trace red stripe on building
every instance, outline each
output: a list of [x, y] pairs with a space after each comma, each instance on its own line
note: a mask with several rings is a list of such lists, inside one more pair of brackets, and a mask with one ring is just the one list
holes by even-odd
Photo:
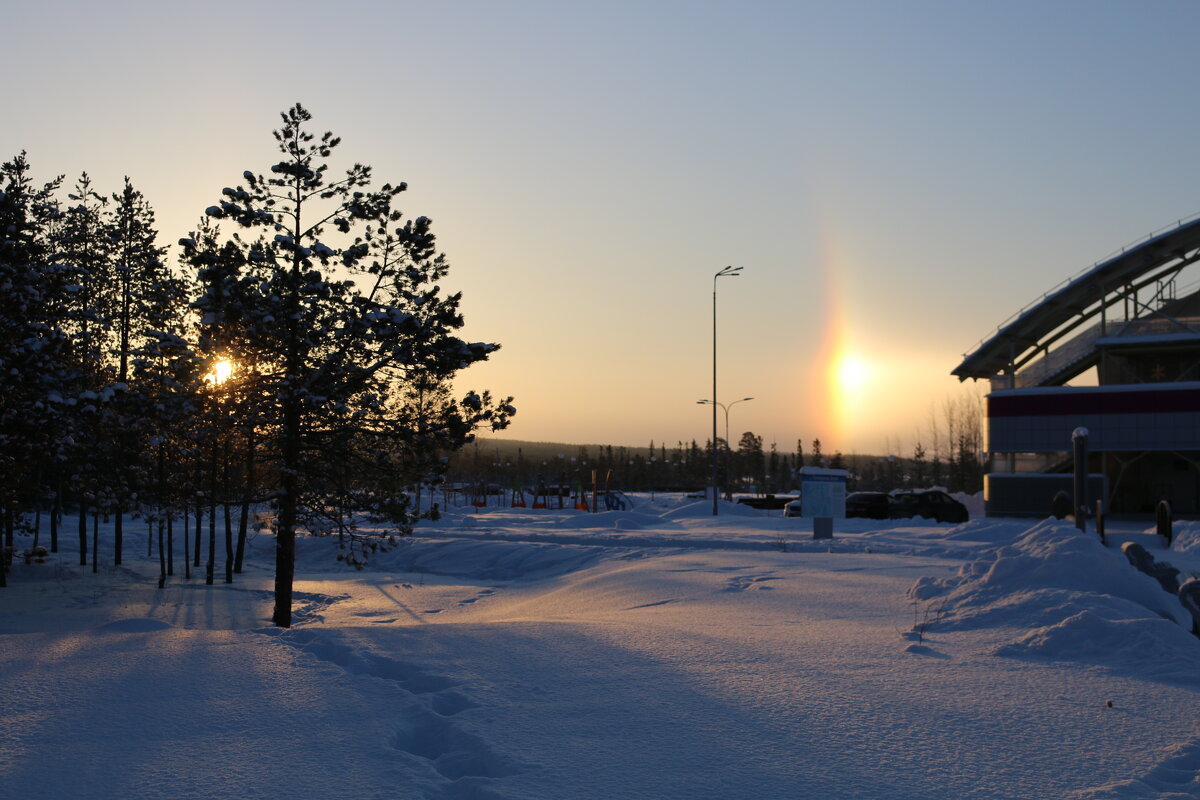
[[1174, 390], [1161, 390], [1097, 392], [1098, 391], [1003, 395], [987, 397], [987, 416], [992, 417], [1047, 416], [1095, 414], [1118, 414], [1200, 412], [1200, 389]]

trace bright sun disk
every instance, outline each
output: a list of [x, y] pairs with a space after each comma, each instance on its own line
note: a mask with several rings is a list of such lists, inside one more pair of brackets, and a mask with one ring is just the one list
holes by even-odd
[[205, 380], [211, 384], [217, 386], [224, 384], [231, 376], [233, 368], [232, 362], [227, 359], [220, 359], [213, 364], [213, 368], [209, 375], [205, 376]]
[[869, 376], [870, 370], [865, 361], [853, 356], [844, 356], [840, 361], [837, 368], [837, 381], [842, 392], [849, 394], [859, 392], [867, 383]]

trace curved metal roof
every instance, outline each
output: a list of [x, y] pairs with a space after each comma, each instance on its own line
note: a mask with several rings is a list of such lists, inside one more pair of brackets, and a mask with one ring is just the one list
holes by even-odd
[[1047, 294], [1039, 301], [1023, 310], [977, 346], [952, 373], [962, 380], [969, 378], [989, 378], [1002, 372], [1020, 355], [1039, 345], [1043, 339], [1070, 321], [1099, 314], [1104, 297], [1156, 269], [1187, 258], [1188, 254], [1200, 247], [1200, 217], [1179, 223], [1165, 232], [1157, 234], [1095, 265]]

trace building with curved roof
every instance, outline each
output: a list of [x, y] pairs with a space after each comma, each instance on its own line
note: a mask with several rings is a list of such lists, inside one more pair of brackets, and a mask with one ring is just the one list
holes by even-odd
[[1180, 222], [1089, 267], [1014, 315], [966, 356], [952, 372], [961, 379], [989, 379], [985, 426], [989, 465], [985, 486], [989, 514], [1048, 513], [1052, 498], [1072, 470], [1071, 435], [1080, 426], [1088, 431], [1091, 494], [1113, 512], [1147, 512], [1165, 498], [1178, 513], [1200, 513], [1200, 282], [1191, 266], [1200, 260], [1200, 218]]

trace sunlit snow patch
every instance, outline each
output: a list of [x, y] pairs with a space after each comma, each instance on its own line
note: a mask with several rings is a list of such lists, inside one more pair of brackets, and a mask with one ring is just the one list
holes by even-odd
[[100, 626], [95, 630], [105, 632], [138, 633], [152, 632], [172, 628], [173, 626], [165, 621], [146, 618], [131, 618], [129, 619], [117, 620]]

